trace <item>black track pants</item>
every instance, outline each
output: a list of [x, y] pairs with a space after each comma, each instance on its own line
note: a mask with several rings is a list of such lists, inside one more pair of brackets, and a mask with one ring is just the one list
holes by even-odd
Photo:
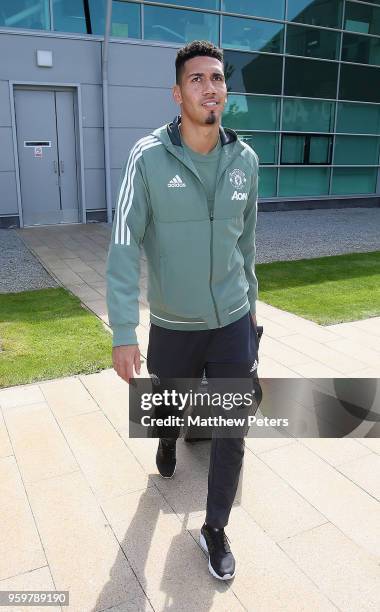
[[[249, 312], [240, 319], [224, 327], [212, 330], [190, 331], [171, 330], [151, 324], [149, 338], [147, 365], [150, 375], [155, 374], [161, 381], [172, 378], [201, 379], [204, 371], [208, 379], [237, 378], [252, 379], [252, 366], [258, 359], [258, 336]], [[243, 437], [222, 438], [213, 436], [211, 447], [208, 483], [206, 522], [212, 526], [222, 528], [227, 525], [231, 509], [237, 490], [243, 460], [245, 443]], [[168, 436], [167, 431], [163, 437], [178, 437], [179, 429], [173, 428]]]

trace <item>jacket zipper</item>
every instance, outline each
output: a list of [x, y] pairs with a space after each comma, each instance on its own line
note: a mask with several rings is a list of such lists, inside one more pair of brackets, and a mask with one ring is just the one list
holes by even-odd
[[[212, 288], [212, 281], [213, 259], [212, 255], [213, 251], [213, 222], [214, 218], [213, 214], [215, 202], [215, 198], [214, 197], [212, 210], [209, 214], [211, 235], [210, 238], [210, 270], [209, 285], [210, 291], [218, 324], [219, 327], [221, 327], [221, 323], [219, 315], [216, 304], [216, 302]], [[208, 209], [208, 203], [207, 194], [203, 184], [201, 180], [191, 167], [186, 164], [184, 164], [182, 160], [170, 151], [168, 152], [171, 154], [184, 165], [188, 168], [200, 183], [206, 196], [206, 205]], [[217, 187], [222, 176], [222, 175], [217, 178], [215, 189], [216, 192]]]
[[218, 326], [221, 327], [221, 323], [219, 315], [217, 308], [216, 302], [212, 288], [212, 282], [213, 260], [213, 221], [214, 219], [213, 212], [215, 200], [213, 202], [213, 207], [210, 213], [210, 228], [211, 232], [210, 241], [210, 277], [209, 279], [210, 291], [213, 302], [217, 320], [218, 322]]

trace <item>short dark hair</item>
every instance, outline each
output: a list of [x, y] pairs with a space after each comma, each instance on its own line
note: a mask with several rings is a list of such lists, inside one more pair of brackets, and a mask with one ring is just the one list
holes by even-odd
[[206, 56], [215, 58], [223, 64], [223, 50], [219, 48], [209, 41], [201, 40], [195, 40], [185, 46], [178, 51], [175, 62], [176, 72], [176, 83], [179, 84], [181, 80], [184, 65], [186, 61], [198, 56]]

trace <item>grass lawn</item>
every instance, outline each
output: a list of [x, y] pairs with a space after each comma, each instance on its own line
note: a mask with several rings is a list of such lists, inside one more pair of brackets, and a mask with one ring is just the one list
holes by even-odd
[[0, 387], [5, 387], [82, 373], [93, 373], [113, 366], [111, 353], [112, 337], [104, 328], [99, 319], [81, 306], [80, 300], [61, 287], [0, 295], [0, 340], [1, 344], [0, 359]]
[[256, 269], [259, 285], [259, 299], [264, 302], [322, 324], [329, 324], [361, 319], [380, 315], [380, 251], [366, 253], [359, 253], [263, 264], [257, 264]]

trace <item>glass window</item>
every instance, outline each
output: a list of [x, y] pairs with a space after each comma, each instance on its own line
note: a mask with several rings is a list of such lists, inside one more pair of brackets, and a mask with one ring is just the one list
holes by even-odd
[[380, 72], [378, 68], [374, 67], [357, 66], [348, 64], [341, 63], [339, 98], [343, 99], [372, 102], [380, 102], [380, 89], [379, 85], [380, 79]]
[[273, 164], [277, 163], [278, 155], [278, 134], [268, 133], [253, 133], [249, 134], [239, 134], [240, 138], [243, 140], [253, 148], [259, 157], [260, 164]]
[[309, 100], [301, 99], [284, 99], [283, 104], [282, 129], [285, 131], [302, 131], [329, 132], [333, 131], [334, 125], [334, 111], [335, 103], [330, 101]]
[[344, 26], [346, 30], [370, 34], [375, 34], [380, 35], [380, 7], [372, 7], [367, 4], [360, 4], [348, 2], [346, 3], [345, 22]]
[[288, 20], [312, 25], [335, 27], [340, 28], [342, 20], [342, 0], [288, 0], [287, 17]]
[[223, 121], [223, 125], [233, 129], [252, 130], [256, 129], [267, 130], [279, 130], [279, 99], [265, 96], [247, 96], [235, 94], [229, 94], [224, 112]]
[[285, 196], [328, 195], [330, 168], [308, 168], [280, 168], [280, 175], [279, 196]]
[[222, 46], [225, 48], [234, 48], [253, 51], [261, 51], [279, 53], [283, 52], [283, 24], [255, 20], [253, 19], [246, 19], [224, 16], [222, 26]]
[[222, 10], [226, 12], [236, 13], [259, 17], [267, 17], [275, 19], [284, 19], [284, 7], [285, 3], [284, 0], [255, 0], [255, 3], [250, 0], [222, 0]]
[[259, 198], [269, 197], [276, 196], [277, 188], [277, 168], [264, 167], [260, 167], [259, 172], [258, 194]]
[[345, 34], [343, 36], [342, 60], [346, 61], [363, 63], [365, 64], [380, 65], [380, 38], [374, 38], [365, 36], [358, 34]]
[[208, 9], [213, 10], [219, 10], [219, 0], [149, 0], [152, 2], [162, 3], [174, 5], [186, 6], [194, 8]]
[[366, 137], [354, 136], [336, 136], [335, 150], [334, 155], [334, 164], [347, 165], [352, 164], [356, 165], [379, 164], [379, 138], [370, 136]]
[[[113, 0], [112, 9], [112, 23], [111, 36], [115, 37], [130, 38], [141, 38], [140, 17], [140, 8], [138, 4], [126, 2], [123, 0]], [[105, 23], [106, 0], [89, 0], [92, 31], [93, 34], [104, 35]]]
[[342, 102], [338, 104], [337, 132], [369, 133], [376, 134], [380, 134], [380, 106], [371, 104], [349, 103], [344, 103]]
[[339, 48], [340, 34], [329, 30], [325, 30], [317, 28], [306, 27], [288, 24], [286, 39], [286, 53], [301, 56], [331, 59], [337, 59], [339, 55]]
[[282, 139], [281, 148], [281, 164], [304, 164], [304, 159], [305, 137], [303, 136], [283, 135]]
[[360, 194], [375, 193], [376, 188], [377, 172], [377, 168], [333, 168], [332, 185], [332, 194], [336, 195], [341, 194]]
[[253, 93], [274, 94], [281, 94], [282, 65], [282, 57], [273, 55], [263, 55], [231, 51], [224, 52], [225, 74], [229, 91]]
[[20, 28], [46, 30], [50, 29], [50, 21], [49, 0], [2, 0], [0, 10], [0, 26], [7, 28]]
[[281, 149], [281, 164], [329, 164], [331, 161], [331, 149], [332, 137], [307, 134], [302, 135], [284, 134], [282, 138]]
[[336, 98], [336, 93], [338, 67], [338, 63], [311, 60], [286, 57], [285, 62], [285, 95], [306, 97], [329, 98]]
[[54, 27], [54, 31], [82, 33], [91, 33], [89, 18], [86, 23], [86, 19], [83, 0], [53, 0]]
[[144, 38], [150, 40], [158, 40], [183, 44], [195, 40], [208, 40], [218, 45], [219, 33], [219, 17], [215, 14], [198, 12], [194, 12], [187, 10], [173, 9], [144, 5]]
[[315, 136], [311, 136], [309, 140], [309, 148], [308, 155], [310, 164], [323, 164], [330, 163], [330, 154], [332, 141], [332, 137]]

